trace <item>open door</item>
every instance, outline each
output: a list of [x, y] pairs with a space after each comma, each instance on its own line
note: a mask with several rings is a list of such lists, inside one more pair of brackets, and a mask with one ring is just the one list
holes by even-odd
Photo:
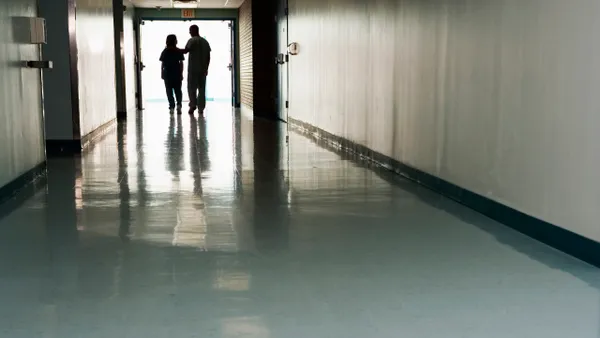
[[279, 118], [287, 123], [288, 119], [289, 97], [289, 69], [288, 65], [289, 61], [288, 46], [289, 42], [288, 33], [288, 0], [279, 0], [278, 13], [277, 17], [278, 19], [278, 53], [276, 61], [279, 66], [278, 74], [279, 73], [278, 79], [279, 85], [278, 106]]
[[[144, 94], [139, 98], [146, 104], [166, 104], [167, 100], [163, 82], [160, 78], [161, 70], [160, 54], [165, 49], [164, 40], [168, 34], [173, 34], [177, 36], [180, 48], [186, 45], [189, 38], [189, 27], [193, 24], [198, 25], [202, 37], [208, 40], [212, 49], [210, 67], [207, 79], [206, 98], [208, 102], [216, 102], [228, 104], [234, 102], [232, 98], [236, 86], [232, 81], [235, 72], [231, 49], [233, 44], [231, 40], [233, 27], [230, 20], [147, 20], [141, 22], [138, 67], [141, 79], [140, 83], [141, 87], [138, 92]], [[183, 84], [185, 89], [187, 81], [187, 68], [190, 55], [188, 54], [184, 63]], [[183, 102], [188, 102], [188, 95], [184, 91]]]

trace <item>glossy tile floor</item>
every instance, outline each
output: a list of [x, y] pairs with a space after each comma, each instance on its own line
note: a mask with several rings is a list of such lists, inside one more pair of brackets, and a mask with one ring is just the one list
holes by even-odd
[[600, 271], [557, 252], [402, 179], [325, 148], [291, 132], [289, 146], [285, 142], [286, 132], [273, 123], [236, 116], [226, 107], [210, 106], [205, 118], [171, 117], [160, 108], [150, 107], [140, 119], [131, 118], [127, 126], [116, 128], [80, 159], [51, 159], [47, 185], [32, 196], [24, 195], [2, 207], [3, 218], [0, 223], [0, 337], [250, 337], [315, 338], [386, 337], [444, 338], [465, 337], [555, 338], [600, 337]]

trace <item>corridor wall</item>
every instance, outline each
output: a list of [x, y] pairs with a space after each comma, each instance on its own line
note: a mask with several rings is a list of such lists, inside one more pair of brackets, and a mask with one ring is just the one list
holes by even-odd
[[28, 69], [23, 67], [22, 62], [29, 60], [39, 60], [39, 45], [24, 44], [15, 40], [15, 34], [13, 18], [18, 17], [37, 17], [37, 0], [0, 0], [0, 65], [0, 187], [4, 187], [8, 184], [27, 174], [45, 162], [43, 123], [41, 97], [40, 71], [36, 69]]
[[114, 27], [112, 7], [112, 0], [76, 0], [77, 16], [76, 24], [78, 53], [79, 95], [81, 134], [83, 137], [116, 117], [115, 61], [114, 44]]
[[600, 45], [595, 42], [600, 26], [600, 2], [593, 0], [564, 1], [560, 0], [513, 1], [509, 0], [355, 0], [289, 0], [289, 42], [299, 42], [300, 53], [290, 59], [290, 117], [312, 125], [507, 206], [596, 241], [600, 241], [600, 181], [596, 178], [600, 168], [599, 142], [600, 108]]

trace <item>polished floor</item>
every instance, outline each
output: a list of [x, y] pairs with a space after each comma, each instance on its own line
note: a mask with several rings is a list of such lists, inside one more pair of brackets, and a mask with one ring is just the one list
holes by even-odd
[[150, 337], [347, 338], [357, 337], [472, 338], [583, 338], [600, 337], [600, 271], [542, 245], [420, 187], [292, 132], [288, 133], [284, 125], [241, 117], [224, 106], [212, 105], [204, 118], [171, 117], [159, 107], [149, 107], [141, 117], [107, 134], [80, 159], [50, 159], [47, 184], [33, 195], [24, 194], [0, 208], [4, 217], [0, 222], [0, 337], [99, 337]]

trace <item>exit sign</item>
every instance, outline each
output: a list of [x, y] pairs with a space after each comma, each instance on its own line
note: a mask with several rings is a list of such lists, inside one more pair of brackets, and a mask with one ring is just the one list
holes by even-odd
[[195, 18], [195, 10], [193, 9], [185, 8], [187, 9], [182, 9], [182, 18]]

